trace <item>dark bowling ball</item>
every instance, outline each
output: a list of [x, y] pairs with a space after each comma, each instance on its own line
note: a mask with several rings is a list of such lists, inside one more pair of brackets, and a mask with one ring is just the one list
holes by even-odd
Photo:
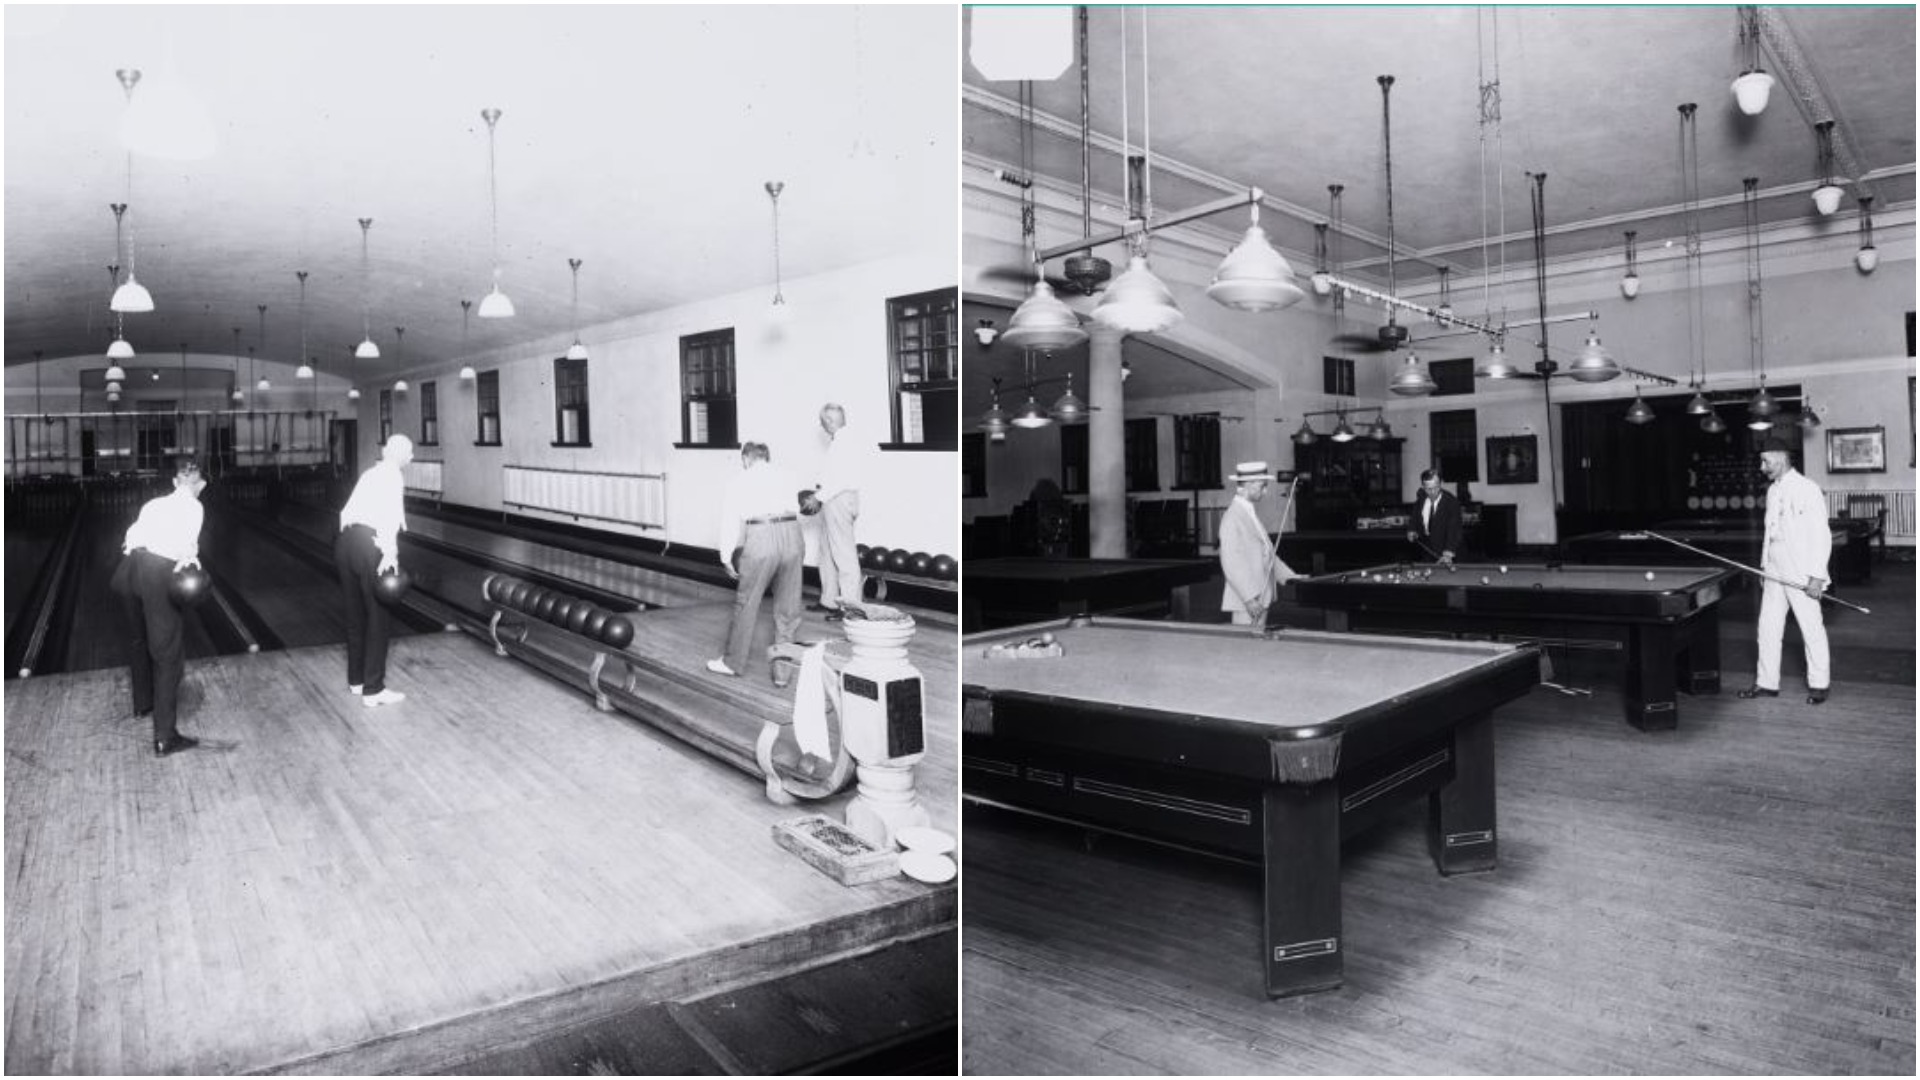
[[555, 625], [564, 627], [571, 616], [576, 603], [572, 598], [561, 597], [555, 604], [549, 616], [550, 621]]
[[595, 640], [599, 640], [603, 638], [605, 626], [610, 614], [599, 608], [589, 606], [583, 632], [587, 636]]
[[379, 575], [376, 579], [374, 590], [377, 598], [387, 604], [396, 603], [402, 599], [412, 586], [412, 577], [404, 570], [397, 569], [393, 572]]
[[856, 549], [859, 564], [863, 566], [867, 565], [870, 549], [869, 545], [863, 544], [857, 544]]
[[932, 556], [924, 552], [915, 552], [910, 555], [908, 568], [911, 573], [920, 576], [930, 576], [932, 569]]
[[575, 603], [572, 609], [565, 618], [565, 628], [573, 633], [580, 634], [585, 632], [587, 623], [595, 608], [584, 600]]
[[902, 550], [896, 550], [889, 553], [886, 564], [889, 569], [898, 572], [907, 572], [912, 553]]
[[885, 569], [888, 557], [891, 553], [889, 548], [877, 545], [868, 548], [866, 557], [862, 564], [867, 568], [874, 569]]
[[624, 648], [632, 641], [634, 632], [632, 622], [624, 616], [613, 615], [608, 617], [601, 631], [601, 640], [607, 644], [616, 648]]
[[932, 576], [939, 580], [952, 580], [956, 577], [957, 569], [957, 562], [951, 557], [943, 554], [935, 556], [932, 565]]
[[210, 577], [201, 569], [191, 568], [175, 573], [169, 585], [168, 592], [170, 600], [178, 607], [192, 607], [203, 601], [210, 592], [211, 586]]
[[550, 619], [553, 611], [560, 599], [558, 595], [550, 590], [542, 589], [534, 606], [533, 613], [537, 618], [544, 620]]
[[518, 581], [512, 581], [509, 586], [505, 597], [506, 605], [517, 611], [523, 608], [530, 588], [526, 583]]

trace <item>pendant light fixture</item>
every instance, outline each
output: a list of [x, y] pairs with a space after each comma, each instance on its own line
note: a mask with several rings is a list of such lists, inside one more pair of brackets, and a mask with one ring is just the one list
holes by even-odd
[[1028, 398], [1024, 405], [1014, 413], [1011, 422], [1013, 426], [1029, 429], [1034, 429], [1049, 426], [1053, 420], [1038, 403], [1030, 387]]
[[1764, 355], [1763, 280], [1759, 246], [1758, 181], [1756, 177], [1743, 178], [1744, 239], [1748, 298], [1750, 364], [1758, 377], [1759, 389], [1748, 404], [1750, 419], [1747, 425], [1750, 430], [1762, 431], [1770, 428], [1779, 406], [1767, 392]]
[[1822, 425], [1822, 421], [1812, 406], [1810, 397], [1803, 397], [1801, 411], [1796, 423], [1802, 428], [1809, 431]]
[[1740, 21], [1740, 44], [1744, 61], [1742, 73], [1734, 80], [1731, 87], [1740, 111], [1746, 115], [1757, 116], [1766, 109], [1776, 79], [1760, 68], [1761, 37], [1759, 8], [1752, 5], [1740, 5], [1737, 10]]
[[1856, 266], [1861, 273], [1871, 274], [1878, 265], [1878, 254], [1873, 242], [1871, 212], [1872, 194], [1859, 197], [1859, 232], [1861, 239], [1861, 246], [1855, 257]]
[[1520, 374], [1519, 370], [1508, 358], [1504, 348], [1504, 336], [1494, 338], [1485, 362], [1476, 369], [1475, 376], [1491, 379], [1512, 379]]
[[[1314, 291], [1320, 295], [1327, 295], [1334, 292], [1333, 275], [1338, 266], [1336, 247], [1342, 224], [1341, 200], [1345, 185], [1336, 183], [1328, 185], [1329, 197], [1329, 217], [1326, 225], [1316, 227], [1318, 250], [1318, 269], [1313, 279]], [[1335, 295], [1336, 313], [1343, 308], [1343, 297]]]
[[1568, 369], [1568, 375], [1577, 381], [1588, 383], [1606, 382], [1621, 375], [1621, 370], [1611, 353], [1602, 344], [1597, 333], [1597, 321], [1590, 320], [1589, 334], [1584, 344]]
[[[110, 381], [124, 380], [127, 376], [119, 361], [133, 358], [136, 354], [124, 336], [124, 315], [115, 312], [116, 327], [114, 340], [109, 344], [105, 354], [110, 363], [105, 376]], [[110, 298], [113, 290], [117, 289], [120, 266], [114, 264], [107, 267], [110, 277]]]
[[1021, 135], [1021, 212], [1022, 234], [1028, 261], [1034, 268], [1035, 279], [1028, 296], [1013, 313], [1000, 339], [1019, 349], [1061, 349], [1073, 347], [1087, 340], [1088, 334], [1082, 327], [1078, 315], [1056, 296], [1045, 278], [1043, 265], [1037, 257], [1035, 208], [1032, 193], [1032, 112], [1031, 83], [1023, 81], [1020, 86]]
[[978, 427], [992, 438], [1003, 440], [1010, 424], [1009, 414], [1002, 408], [999, 401], [1000, 379], [996, 377], [992, 379], [990, 394], [990, 407], [982, 416]]
[[[259, 321], [259, 346], [262, 352], [265, 352], [267, 342], [265, 318], [267, 310], [267, 304], [257, 305]], [[271, 390], [270, 379], [263, 374], [259, 379], [255, 388], [258, 392], [263, 394]]]
[[1620, 283], [1621, 294], [1628, 300], [1633, 300], [1640, 292], [1640, 279], [1637, 273], [1637, 230], [1624, 230], [1626, 271]]
[[1349, 424], [1343, 407], [1338, 412], [1336, 425], [1330, 437], [1334, 442], [1342, 444], [1353, 441], [1357, 435]]
[[1430, 317], [1433, 324], [1444, 326], [1452, 322], [1454, 311], [1451, 302], [1450, 279], [1451, 267], [1441, 266], [1437, 268], [1440, 279], [1439, 286], [1439, 301]]
[[1410, 350], [1400, 369], [1391, 377], [1388, 387], [1392, 393], [1402, 396], [1424, 396], [1432, 394], [1437, 387], [1417, 353]]
[[[1147, 263], [1153, 205], [1151, 194], [1151, 100], [1150, 55], [1145, 27], [1148, 8], [1137, 8], [1142, 26], [1143, 105], [1145, 138], [1139, 164], [1142, 198], [1139, 204], [1130, 206], [1130, 218], [1140, 222], [1140, 231], [1133, 237], [1128, 269], [1112, 280], [1092, 317], [1103, 326], [1126, 333], [1158, 333], [1171, 328], [1183, 317], [1166, 286], [1153, 274]], [[1130, 175], [1135, 166], [1128, 143], [1131, 127], [1127, 117], [1127, 82], [1125, 69], [1127, 46], [1125, 7], [1122, 11], [1123, 162]], [[1129, 182], [1130, 204], [1133, 185]]]
[[377, 359], [381, 355], [378, 346], [372, 341], [370, 331], [370, 264], [368, 250], [368, 239], [373, 219], [369, 218], [358, 219], [362, 232], [362, 279], [363, 341], [355, 348], [355, 357], [359, 359]]
[[1845, 190], [1834, 180], [1834, 152], [1832, 136], [1835, 120], [1823, 119], [1814, 124], [1817, 142], [1817, 169], [1821, 178], [1819, 185], [1811, 193], [1817, 212], [1824, 216], [1830, 215], [1837, 211]]
[[1655, 413], [1642, 400], [1638, 386], [1636, 384], [1634, 399], [1626, 414], [1625, 418], [1628, 422], [1637, 426], [1646, 424], [1655, 419]]
[[[245, 394], [237, 377], [237, 367], [241, 349], [240, 342], [242, 327], [237, 325], [232, 328], [234, 340], [234, 380], [233, 387], [230, 397], [235, 407], [245, 403]], [[252, 370], [250, 365], [250, 375]]]
[[1303, 417], [1302, 424], [1292, 437], [1296, 444], [1302, 446], [1310, 446], [1317, 442], [1319, 437], [1317, 432], [1311, 427], [1311, 417]]
[[494, 107], [481, 110], [481, 116], [488, 126], [491, 247], [493, 266], [493, 282], [491, 291], [481, 300], [478, 314], [483, 318], [506, 318], [515, 316], [513, 304], [500, 288], [501, 268], [498, 239], [497, 184], [497, 169], [495, 143], [496, 126], [503, 113]]
[[[463, 358], [470, 356], [469, 341], [469, 330], [471, 311], [474, 302], [468, 298], [459, 301], [463, 314], [462, 344], [461, 349]], [[463, 382], [471, 383], [477, 378], [476, 370], [469, 364], [463, 364], [459, 371], [458, 377]]]
[[[129, 227], [126, 252], [128, 273], [127, 280], [115, 288], [110, 306], [115, 312], [128, 313], [149, 312], [154, 310], [154, 302], [148, 290], [137, 282], [135, 262], [136, 239]], [[117, 236], [119, 231], [118, 223], [132, 202], [133, 174], [133, 154], [130, 148], [126, 153], [126, 197], [123, 203], [113, 204], [117, 223], [116, 228]], [[142, 75], [138, 69], [120, 69], [116, 72], [131, 110], [134, 90]]]
[[1328, 236], [1329, 222], [1314, 223], [1315, 237], [1315, 269], [1310, 279], [1313, 290], [1316, 295], [1326, 296], [1332, 289], [1330, 270], [1328, 264]]
[[296, 379], [309, 380], [315, 379], [315, 371], [309, 362], [306, 309], [306, 287], [308, 271], [296, 271], [300, 292], [299, 303], [300, 350], [299, 355], [301, 362], [296, 372]]
[[349, 356], [349, 385], [346, 395], [348, 402], [356, 402], [362, 397], [357, 385], [357, 368], [358, 350], [352, 346], [345, 346]]
[[1217, 269], [1207, 294], [1217, 302], [1232, 309], [1255, 313], [1283, 309], [1296, 303], [1306, 295], [1296, 284], [1294, 272], [1283, 256], [1272, 246], [1259, 222], [1260, 203], [1257, 199], [1251, 203], [1251, 223], [1239, 244], [1229, 253]]
[[[577, 258], [569, 258], [568, 262], [572, 273], [572, 310], [573, 340], [564, 357], [571, 361], [584, 361], [589, 359], [589, 352], [580, 339], [578, 308], [578, 273], [583, 261]], [[777, 223], [776, 222], [776, 283], [778, 280], [777, 235]], [[776, 303], [785, 303], [778, 299], [778, 285], [776, 285]]]
[[1708, 377], [1702, 292], [1701, 246], [1699, 224], [1699, 190], [1696, 115], [1697, 103], [1685, 103], [1678, 106], [1680, 171], [1682, 194], [1685, 263], [1687, 278], [1687, 313], [1689, 324], [1689, 380], [1696, 392], [1686, 407], [1687, 414], [1702, 417], [1701, 428], [1709, 434], [1720, 434], [1727, 429], [1706, 394]]
[[[395, 351], [396, 366], [402, 366], [404, 336], [404, 327], [395, 327], [396, 340]], [[395, 381], [393, 389], [396, 394], [405, 395], [409, 390], [408, 383], [403, 377]]]
[[[782, 321], [791, 312], [783, 293], [780, 252], [779, 199], [784, 189], [783, 181], [766, 181], [763, 186], [770, 199], [772, 210], [773, 259], [776, 289], [770, 307], [770, 315], [776, 321]], [[577, 273], [576, 269], [576, 305], [577, 301]]]
[[1368, 435], [1372, 440], [1382, 442], [1392, 438], [1392, 430], [1389, 424], [1385, 421], [1383, 412], [1376, 412], [1375, 420], [1369, 425]]
[[1053, 419], [1062, 423], [1076, 423], [1086, 421], [1089, 417], [1090, 410], [1086, 402], [1075, 394], [1072, 387], [1072, 373], [1066, 375], [1067, 390], [1052, 406], [1048, 413]]

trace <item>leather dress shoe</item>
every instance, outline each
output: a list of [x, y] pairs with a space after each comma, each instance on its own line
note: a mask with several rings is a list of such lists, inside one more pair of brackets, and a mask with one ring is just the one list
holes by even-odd
[[807, 605], [806, 610], [819, 613], [830, 612], [837, 610], [837, 608], [827, 606], [823, 604], [815, 602]]
[[169, 740], [155, 740], [154, 749], [157, 757], [165, 757], [173, 754], [192, 749], [200, 743], [197, 739], [177, 733]]
[[1742, 699], [1750, 699], [1760, 697], [1778, 698], [1780, 692], [1776, 689], [1769, 689], [1757, 686], [1753, 686], [1737, 691], [1736, 696]]
[[1824, 704], [1828, 699], [1831, 688], [1811, 688], [1806, 700], [1808, 704], [1817, 705]]
[[845, 617], [844, 612], [836, 608], [829, 610], [825, 617], [825, 621], [830, 622], [839, 622], [843, 621]]

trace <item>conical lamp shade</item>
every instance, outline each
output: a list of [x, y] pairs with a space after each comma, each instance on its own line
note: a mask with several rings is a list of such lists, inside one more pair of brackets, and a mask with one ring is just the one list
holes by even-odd
[[1476, 369], [1476, 376], [1492, 379], [1508, 379], [1516, 377], [1519, 373], [1518, 368], [1509, 362], [1502, 346], [1496, 344], [1491, 350], [1485, 364]]
[[1049, 349], [1064, 349], [1083, 343], [1089, 335], [1081, 326], [1077, 315], [1055, 295], [1050, 285], [1044, 280], [1036, 280], [1028, 297], [1012, 315], [1001, 339], [1016, 348]]
[[125, 370], [117, 363], [109, 366], [104, 375], [105, 380], [111, 382], [122, 382], [126, 380], [127, 376]]
[[256, 390], [263, 393], [271, 390], [271, 384], [268, 378], [262, 377], [256, 385]]
[[1725, 422], [1720, 418], [1716, 411], [1710, 410], [1701, 422], [1701, 429], [1710, 434], [1723, 434], [1727, 429]]
[[105, 354], [109, 360], [126, 360], [135, 358], [136, 354], [134, 349], [121, 335], [111, 343]]
[[1686, 409], [1687, 413], [1691, 415], [1704, 416], [1713, 412], [1713, 408], [1704, 395], [1704, 393], [1697, 392], [1689, 402]]
[[1355, 433], [1344, 416], [1341, 416], [1331, 436], [1332, 440], [1339, 443], [1350, 442], [1356, 437]]
[[487, 296], [483, 298], [478, 307], [478, 315], [483, 318], [506, 318], [515, 316], [515, 309], [509, 298], [501, 292], [497, 282]]
[[1134, 255], [1130, 260], [1128, 269], [1112, 281], [1092, 317], [1104, 326], [1127, 333], [1156, 333], [1170, 328], [1183, 318], [1166, 286], [1151, 272], [1143, 255]]
[[1368, 427], [1368, 436], [1375, 441], [1386, 441], [1392, 437], [1392, 430], [1390, 426], [1384, 419], [1383, 415], [1377, 415], [1375, 421]]
[[1798, 425], [1804, 429], [1811, 429], [1822, 425], [1822, 421], [1811, 405], [1805, 405], [1802, 412], [1797, 421]]
[[1300, 445], [1311, 445], [1318, 441], [1318, 434], [1312, 427], [1309, 419], [1304, 419], [1300, 428], [1293, 436], [1293, 440]]
[[978, 427], [982, 430], [992, 434], [1004, 435], [1010, 423], [1009, 414], [1001, 407], [996, 399], [990, 407], [983, 415]]
[[1400, 370], [1390, 379], [1389, 390], [1398, 396], [1423, 396], [1431, 394], [1437, 388], [1426, 368], [1416, 354], [1409, 353]]
[[565, 354], [565, 358], [572, 361], [584, 361], [589, 359], [589, 353], [583, 343], [576, 339], [570, 346]]
[[1738, 106], [1742, 113], [1752, 116], [1761, 114], [1767, 108], [1775, 79], [1765, 71], [1754, 70], [1743, 74], [1734, 80], [1732, 87]]
[[1256, 224], [1250, 226], [1241, 242], [1225, 257], [1207, 291], [1209, 297], [1227, 307], [1248, 312], [1262, 312], [1284, 308], [1300, 301], [1305, 294], [1296, 284], [1293, 270], [1282, 255], [1271, 245], [1263, 228]]
[[122, 383], [118, 380], [110, 380], [106, 382], [105, 389], [108, 393], [119, 393], [122, 389]]
[[1628, 422], [1637, 425], [1643, 425], [1655, 419], [1655, 414], [1636, 393], [1634, 401], [1627, 412], [1625, 417]]
[[1086, 420], [1089, 412], [1086, 403], [1075, 394], [1069, 385], [1067, 391], [1055, 402], [1050, 411], [1050, 416], [1063, 423], [1072, 423]]
[[110, 309], [116, 312], [129, 313], [141, 313], [154, 311], [154, 302], [148, 290], [137, 282], [130, 272], [128, 280], [116, 289], [110, 302]]
[[1610, 353], [1601, 343], [1597, 334], [1590, 334], [1579, 355], [1569, 366], [1568, 374], [1577, 381], [1591, 383], [1607, 381], [1617, 377], [1622, 373]]
[[1770, 417], [1778, 411], [1778, 405], [1762, 385], [1753, 398], [1749, 400], [1748, 409], [1750, 414], [1756, 418], [1765, 417]]
[[237, 387], [231, 392], [231, 400], [237, 404], [244, 402], [245, 396], [244, 391]]
[[1036, 428], [1048, 426], [1052, 421], [1048, 415], [1038, 404], [1035, 398], [1030, 394], [1028, 400], [1014, 415], [1011, 421], [1013, 425], [1024, 428]]

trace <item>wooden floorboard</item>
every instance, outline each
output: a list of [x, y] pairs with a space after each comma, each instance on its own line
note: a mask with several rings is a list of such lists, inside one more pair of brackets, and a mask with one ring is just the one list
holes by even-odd
[[[682, 997], [952, 924], [956, 891], [895, 879], [847, 890], [776, 847], [770, 826], [803, 811], [766, 803], [760, 783], [616, 714], [464, 635], [419, 635], [396, 644], [389, 683], [410, 693], [404, 705], [368, 711], [345, 689], [337, 647], [215, 658], [189, 664], [182, 728], [239, 742], [236, 750], [152, 758], [145, 723], [126, 719], [124, 670], [52, 676], [6, 687], [6, 1067], [9, 1072], [71, 1073], [412, 1071], [434, 1067], [551, 1025], [584, 1023], [666, 997]], [[952, 706], [930, 717], [929, 807], [941, 827], [954, 828]]]
[[[977, 1074], [1913, 1073], [1915, 1064], [1915, 695], [1912, 683], [1836, 678], [1834, 701], [1815, 709], [1795, 694], [1750, 703], [1727, 695], [1683, 698], [1680, 730], [1642, 734], [1623, 723], [1616, 692], [1571, 699], [1541, 689], [1497, 714], [1500, 865], [1494, 873], [1441, 878], [1428, 860], [1420, 805], [1347, 844], [1344, 855], [1346, 985], [1333, 992], [1270, 1002], [1260, 988], [1258, 877], [1250, 868], [976, 806], [965, 811], [963, 1068]], [[1897, 649], [1910, 629], [1881, 624], [1877, 638]], [[1849, 627], [1841, 653], [1876, 634]], [[1723, 636], [1752, 632], [1739, 620]]]

